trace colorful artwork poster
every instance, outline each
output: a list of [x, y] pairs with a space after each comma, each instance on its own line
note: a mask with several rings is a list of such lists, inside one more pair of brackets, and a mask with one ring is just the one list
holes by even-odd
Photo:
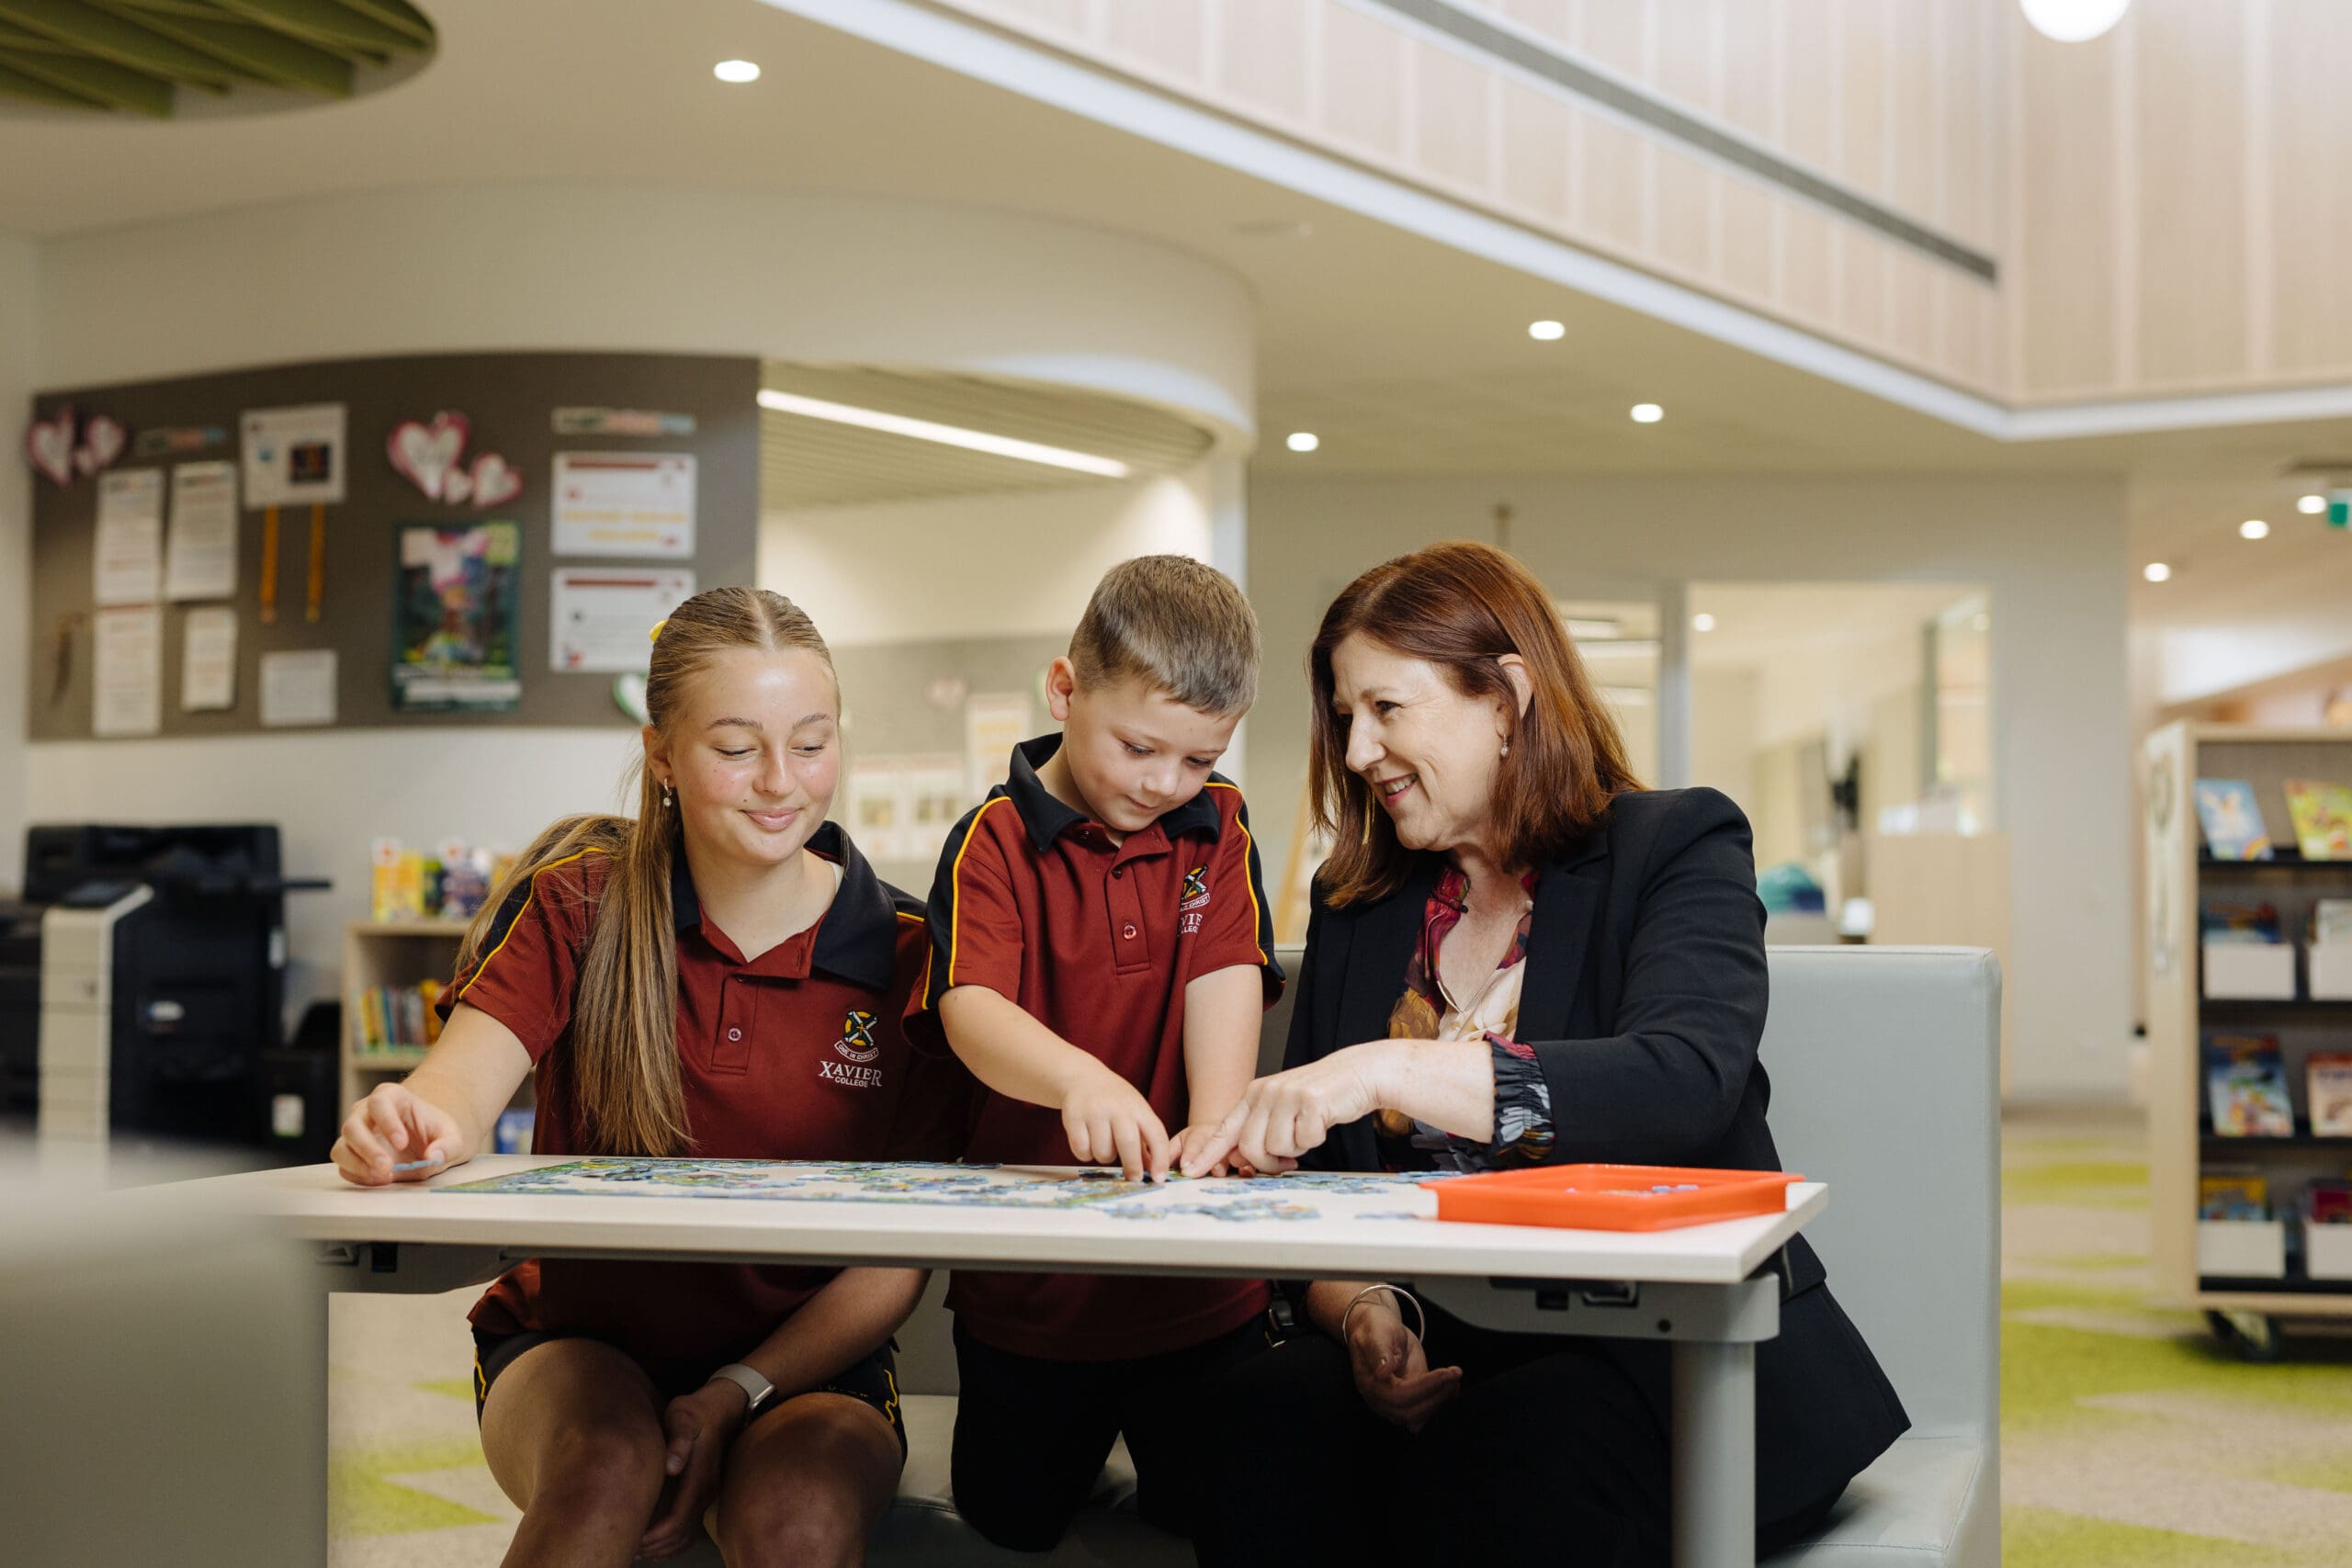
[[513, 711], [519, 699], [520, 526], [512, 521], [496, 521], [462, 525], [407, 525], [399, 529], [392, 679], [394, 707], [401, 712]]

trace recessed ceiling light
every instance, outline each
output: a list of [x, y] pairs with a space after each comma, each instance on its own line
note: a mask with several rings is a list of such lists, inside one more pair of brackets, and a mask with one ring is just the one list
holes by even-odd
[[1319, 439], [1315, 434], [1308, 432], [1294, 432], [1286, 437], [1285, 444], [1289, 450], [1301, 453], [1315, 451], [1319, 446]]
[[1710, 613], [1702, 612], [1692, 615], [1691, 624], [1694, 629], [1701, 632], [1712, 631], [1716, 626], [1716, 618]]
[[2297, 502], [2298, 513], [2307, 515], [2314, 515], [2325, 513], [2328, 506], [2327, 497], [2323, 494], [2313, 493], [2301, 496]]
[[2270, 532], [2270, 526], [2266, 520], [2259, 519], [2247, 519], [2241, 524], [2238, 530], [2242, 537], [2248, 540], [2258, 540], [2267, 537]]
[[1565, 325], [1559, 321], [1552, 320], [1539, 320], [1530, 323], [1527, 330], [1530, 337], [1538, 341], [1555, 341], [1565, 336]]
[[1131, 470], [1125, 463], [1111, 458], [878, 411], [764, 389], [756, 393], [758, 406], [771, 411], [835, 423], [1116, 479], [1127, 477]]
[[1634, 405], [1630, 412], [1630, 416], [1634, 422], [1641, 423], [1653, 423], [1660, 422], [1664, 416], [1664, 411], [1659, 404], [1644, 402]]
[[2031, 26], [2050, 39], [2062, 42], [2079, 42], [2098, 38], [2114, 27], [2127, 10], [2132, 0], [2020, 0], [2021, 8]]
[[721, 82], [739, 85], [755, 82], [761, 75], [761, 68], [756, 62], [740, 59], [729, 59], [714, 65], [713, 73]]
[[2172, 574], [2172, 569], [2167, 563], [2158, 561], [2148, 563], [2143, 569], [2143, 576], [2146, 581], [2153, 583], [2159, 583], [2168, 581]]

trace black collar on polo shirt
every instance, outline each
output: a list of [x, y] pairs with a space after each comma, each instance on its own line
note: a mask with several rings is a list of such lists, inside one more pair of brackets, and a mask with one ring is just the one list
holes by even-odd
[[[1051, 795], [1036, 773], [1059, 749], [1063, 737], [1057, 732], [1019, 742], [1012, 753], [1008, 779], [1000, 788], [1012, 800], [1035, 850], [1042, 854], [1066, 831], [1093, 819]], [[1205, 788], [1156, 819], [1170, 841], [1184, 832], [1202, 832], [1213, 840], [1220, 836], [1222, 818]], [[1212, 782], [1226, 783], [1219, 774], [1211, 773]]]
[[[871, 990], [888, 990], [895, 969], [898, 919], [891, 888], [880, 880], [855, 844], [837, 823], [827, 821], [809, 839], [807, 848], [842, 865], [842, 882], [819, 927], [811, 958], [812, 966]], [[703, 918], [685, 854], [673, 852], [671, 882], [674, 928], [681, 933], [698, 928]]]

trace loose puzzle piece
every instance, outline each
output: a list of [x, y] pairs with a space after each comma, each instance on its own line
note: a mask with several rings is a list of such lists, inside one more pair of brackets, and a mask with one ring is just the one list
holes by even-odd
[[1422, 1218], [1427, 1214], [1385, 1211], [1375, 1214], [1318, 1207], [1316, 1198], [1401, 1200], [1415, 1194], [1421, 1177], [1300, 1172], [1273, 1177], [1178, 1179], [1163, 1183], [1129, 1181], [1108, 1170], [1063, 1171], [986, 1165], [592, 1157], [504, 1176], [432, 1188], [438, 1192], [551, 1195], [703, 1197], [761, 1201], [904, 1203], [1015, 1208], [1082, 1208], [1120, 1219], [1153, 1220], [1192, 1215], [1230, 1222], [1286, 1221], [1329, 1217]]

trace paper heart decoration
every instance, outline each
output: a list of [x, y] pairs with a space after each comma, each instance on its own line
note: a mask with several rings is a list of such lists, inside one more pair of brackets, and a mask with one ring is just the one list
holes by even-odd
[[128, 434], [121, 423], [103, 414], [91, 417], [83, 425], [81, 445], [74, 453], [74, 465], [84, 475], [91, 475], [113, 465], [128, 446]]
[[451, 469], [443, 476], [441, 499], [452, 506], [460, 506], [466, 503], [472, 495], [473, 480], [469, 473], [461, 467]]
[[469, 423], [462, 413], [437, 412], [429, 426], [413, 419], [396, 425], [388, 437], [387, 449], [390, 464], [430, 499], [444, 500], [447, 477], [458, 468], [469, 434]]
[[521, 473], [508, 465], [502, 456], [494, 453], [484, 454], [476, 460], [472, 472], [473, 503], [477, 509], [495, 508], [516, 497], [524, 487]]
[[71, 406], [61, 409], [51, 421], [32, 423], [26, 434], [27, 457], [37, 471], [62, 486], [70, 483], [74, 476], [74, 445], [75, 419]]

